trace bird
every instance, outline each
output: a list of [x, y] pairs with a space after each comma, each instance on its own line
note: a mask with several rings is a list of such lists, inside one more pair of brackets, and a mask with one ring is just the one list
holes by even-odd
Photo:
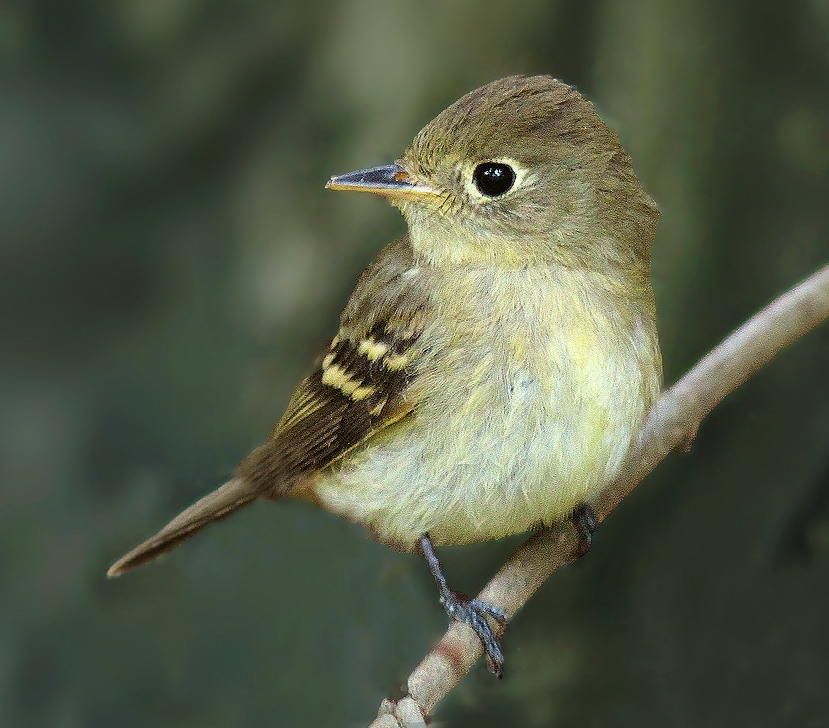
[[495, 607], [449, 589], [434, 548], [493, 540], [573, 518], [587, 546], [597, 523], [590, 503], [616, 476], [661, 388], [661, 361], [649, 262], [660, 211], [636, 177], [630, 157], [589, 101], [574, 88], [550, 76], [508, 76], [467, 93], [425, 125], [395, 163], [330, 177], [328, 189], [378, 194], [402, 212], [408, 232], [385, 247], [359, 277], [319, 367], [295, 388], [286, 410], [265, 441], [238, 464], [230, 480], [181, 513], [156, 534], [114, 563], [107, 575], [116, 576], [168, 552], [212, 522], [219, 521], [254, 501], [300, 497], [366, 528], [372, 537], [397, 551], [423, 554], [437, 583], [441, 603], [450, 618], [470, 624], [482, 642], [490, 670], [501, 677], [504, 659], [497, 635], [507, 616]]

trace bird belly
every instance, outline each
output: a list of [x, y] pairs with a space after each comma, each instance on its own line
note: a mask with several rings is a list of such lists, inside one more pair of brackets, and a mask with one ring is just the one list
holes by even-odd
[[[477, 362], [444, 363], [441, 382], [415, 413], [316, 482], [315, 499], [325, 508], [368, 528], [378, 539], [401, 550], [410, 550], [427, 531], [437, 546], [490, 540], [521, 532], [561, 519], [604, 487], [617, 473], [632, 439], [639, 430], [648, 406], [643, 395], [653, 383], [643, 382], [635, 346], [629, 337], [585, 340], [576, 327], [532, 344], [539, 357], [529, 357], [515, 352], [516, 331], [504, 332], [483, 358], [480, 344], [474, 346]], [[518, 341], [531, 341], [518, 330]]]

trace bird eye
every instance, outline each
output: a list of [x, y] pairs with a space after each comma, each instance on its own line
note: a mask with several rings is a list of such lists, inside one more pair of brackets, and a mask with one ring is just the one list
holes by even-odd
[[509, 165], [496, 162], [483, 162], [476, 167], [473, 174], [473, 180], [478, 190], [484, 195], [490, 197], [498, 197], [510, 190], [514, 183], [516, 178], [515, 172]]

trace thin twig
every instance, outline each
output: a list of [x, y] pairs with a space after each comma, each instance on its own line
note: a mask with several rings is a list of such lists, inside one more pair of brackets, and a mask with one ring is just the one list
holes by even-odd
[[[779, 352], [829, 317], [829, 269], [829, 264], [758, 313], [707, 355], [675, 385], [663, 393], [650, 413], [641, 437], [628, 456], [620, 476], [602, 492], [592, 505], [599, 520], [603, 520], [673, 449], [689, 447], [701, 422], [724, 398], [752, 376]], [[473, 631], [464, 624], [455, 623], [410, 675], [408, 682], [409, 696], [399, 701], [384, 700], [377, 718], [369, 728], [412, 728], [425, 725], [423, 717], [455, 686], [482, 654], [481, 643]], [[511, 618], [558, 568], [580, 556], [580, 539], [573, 525], [567, 521], [538, 533], [521, 545], [477, 597], [501, 609]]]

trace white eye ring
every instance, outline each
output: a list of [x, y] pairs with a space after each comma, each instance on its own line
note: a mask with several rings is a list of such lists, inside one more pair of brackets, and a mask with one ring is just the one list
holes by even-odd
[[473, 172], [473, 182], [477, 188], [483, 195], [493, 198], [499, 197], [507, 193], [512, 187], [517, 177], [511, 166], [497, 162], [482, 162], [476, 166]]
[[[513, 159], [505, 158], [496, 158], [498, 159], [482, 160], [464, 170], [465, 188], [470, 198], [482, 203], [487, 203], [502, 199], [524, 184], [528, 172]], [[481, 185], [481, 179], [482, 168], [488, 165], [497, 168], [504, 175], [503, 179], [509, 179], [510, 183], [501, 193], [497, 191], [497, 182], [500, 176], [499, 174], [492, 175], [494, 183], [491, 194], [481, 188], [486, 182]]]

